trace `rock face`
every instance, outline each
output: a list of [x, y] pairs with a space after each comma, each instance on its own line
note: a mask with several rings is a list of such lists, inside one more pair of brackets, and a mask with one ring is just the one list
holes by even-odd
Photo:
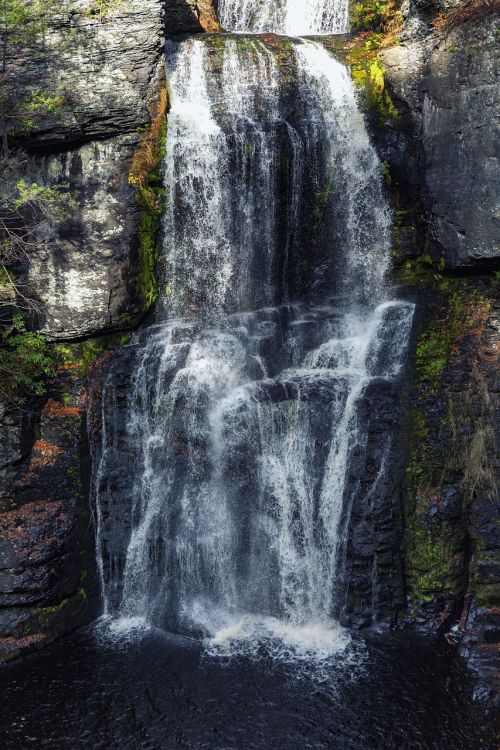
[[32, 158], [28, 178], [40, 184], [67, 186], [77, 206], [66, 220], [56, 226], [47, 226], [44, 237], [50, 241], [44, 252], [38, 252], [31, 262], [27, 275], [30, 288], [46, 313], [40, 329], [54, 338], [80, 337], [125, 327], [132, 321], [139, 319], [144, 307], [140, 286], [140, 268], [137, 237], [138, 215], [134, 188], [128, 182], [129, 165], [139, 137], [133, 133], [86, 144], [77, 149], [50, 155], [36, 155]]
[[432, 287], [420, 293], [420, 316], [416, 359], [411, 397], [410, 430], [404, 442], [408, 445], [407, 484], [408, 492], [405, 511], [405, 577], [408, 599], [407, 624], [424, 634], [443, 634], [454, 643], [461, 642], [461, 649], [479, 674], [480, 695], [498, 700], [493, 677], [499, 672], [498, 643], [500, 632], [500, 529], [495, 520], [500, 512], [499, 495], [500, 404], [498, 374], [500, 333], [498, 291], [483, 280], [471, 279], [449, 289]]
[[[50, 338], [68, 341], [123, 330], [137, 323], [145, 311], [139, 243], [140, 219], [135, 190], [129, 183], [130, 165], [141, 136], [137, 131], [149, 126], [153, 102], [161, 85], [165, 34], [217, 29], [211, 0], [118, 0], [101, 16], [93, 0], [63, 0], [61, 13], [50, 22], [41, 47], [19, 50], [7, 63], [18, 98], [29, 98], [34, 89], [61, 98], [61, 105], [37, 122], [23, 145], [30, 156], [22, 175], [27, 181], [49, 186], [64, 185], [75, 202], [75, 209], [63, 220], [40, 228], [46, 245], [23, 271], [31, 292], [41, 307], [39, 327]], [[43, 402], [30, 403], [25, 412], [3, 402], [0, 406], [0, 661], [39, 647], [91, 619], [96, 613], [94, 534], [89, 505], [86, 435], [86, 384], [81, 362], [61, 367]]]
[[65, 11], [51, 20], [42, 47], [25, 51], [14, 58], [12, 78], [18, 91], [28, 93], [35, 83], [43, 91], [62, 97], [62, 104], [52, 113], [37, 121], [34, 129], [29, 135], [29, 148], [52, 145], [67, 148], [69, 144], [109, 137], [118, 133], [131, 132], [148, 121], [147, 102], [151, 85], [157, 75], [164, 41], [164, 0], [125, 0], [114, 5], [108, 15], [101, 20], [99, 16], [92, 14], [93, 5], [91, 1], [67, 0], [63, 6]]
[[35, 129], [29, 133], [29, 148], [52, 145], [67, 148], [69, 144], [131, 132], [148, 122], [147, 102], [162, 63], [165, 35], [219, 29], [211, 0], [118, 0], [103, 17], [98, 12], [92, 0], [66, 0], [61, 4], [63, 11], [51, 20], [41, 48], [18, 51], [8, 64], [12, 70], [12, 80], [19, 95], [28, 94], [35, 86], [44, 92], [62, 97], [62, 104], [53, 112], [35, 123]]
[[[384, 50], [382, 56], [386, 69], [386, 80], [396, 103], [402, 108], [407, 139], [404, 149], [409, 151], [418, 173], [417, 181], [433, 256], [438, 260], [441, 256], [449, 270], [467, 269], [482, 270], [500, 265], [498, 185], [500, 142], [498, 135], [498, 114], [500, 107], [498, 36], [498, 18], [491, 16], [452, 28], [446, 35], [431, 34], [422, 36], [422, 26], [412, 17], [400, 46]], [[407, 188], [412, 188], [410, 177]]]
[[135, 191], [128, 183], [131, 160], [140, 138], [138, 131], [148, 126], [152, 101], [157, 93], [163, 73], [163, 53], [166, 33], [197, 32], [218, 27], [211, 1], [175, 0], [120, 0], [101, 18], [91, 0], [66, 0], [61, 13], [51, 21], [41, 48], [19, 51], [9, 63], [12, 83], [21, 98], [30, 96], [35, 84], [40, 90], [61, 97], [61, 104], [50, 113], [37, 119], [25, 145], [33, 156], [24, 175], [42, 185], [66, 184], [77, 206], [69, 219], [58, 225], [47, 228], [47, 238], [51, 241], [45, 252], [34, 259], [28, 271], [29, 287], [44, 309], [41, 330], [54, 338], [80, 337], [121, 328], [139, 319], [145, 308], [145, 301], [141, 297], [141, 265], [138, 259], [138, 214]]
[[[30, 446], [19, 439], [17, 452], [10, 455], [11, 462], [2, 466], [2, 492], [0, 498], [0, 661], [44, 644], [85, 622], [95, 614], [96, 595], [95, 586], [93, 528], [91, 520], [85, 476], [86, 439], [84, 429], [84, 403], [81, 379], [69, 369], [62, 372], [51, 387], [48, 399], [42, 409], [37, 426], [37, 438]], [[31, 434], [17, 417], [18, 412], [11, 414], [10, 423], [11, 438], [21, 433], [27, 442]], [[10, 422], [4, 418], [4, 431]]]
[[[405, 606], [404, 583], [401, 555], [401, 541], [403, 530], [401, 503], [403, 469], [400, 452], [397, 447], [401, 438], [399, 426], [402, 422], [401, 403], [395, 388], [391, 388], [381, 379], [372, 382], [365, 393], [359, 417], [366, 426], [366, 446], [363, 451], [357, 446], [350, 474], [350, 486], [352, 494], [352, 509], [342, 578], [345, 586], [344, 605], [340, 614], [341, 623], [349, 627], [363, 627], [377, 625], [395, 626]], [[368, 503], [366, 486], [370, 487]], [[384, 451], [380, 446], [388, 446]]]
[[12, 79], [21, 96], [29, 97], [34, 80], [45, 91], [61, 97], [62, 104], [51, 113], [37, 121], [27, 143], [31, 157], [24, 174], [28, 179], [47, 186], [65, 185], [76, 206], [68, 218], [45, 228], [43, 239], [48, 240], [45, 251], [39, 251], [26, 271], [29, 288], [41, 305], [41, 330], [54, 338], [81, 337], [119, 328], [139, 319], [146, 305], [141, 295], [141, 266], [138, 260], [138, 214], [135, 191], [128, 183], [131, 160], [140, 138], [137, 129], [147, 127], [150, 119], [148, 107], [160, 84], [164, 38], [165, 7], [161, 0], [122, 0], [102, 20], [92, 13], [93, 3], [71, 1], [64, 4], [65, 12], [52, 20], [41, 50], [26, 50], [14, 59]]
[[187, 32], [197, 32], [201, 31], [214, 32], [220, 30], [220, 26], [217, 17], [212, 0], [167, 0], [166, 5], [166, 13], [165, 26], [167, 34], [175, 34]]

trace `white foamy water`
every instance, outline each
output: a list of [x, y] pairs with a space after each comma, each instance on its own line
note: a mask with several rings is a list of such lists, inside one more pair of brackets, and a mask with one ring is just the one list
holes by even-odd
[[[160, 303], [175, 314], [203, 310], [211, 315], [275, 304], [290, 295], [299, 282], [300, 268], [310, 240], [306, 222], [314, 222], [314, 243], [321, 243], [324, 282], [354, 303], [381, 302], [390, 256], [390, 213], [384, 198], [380, 163], [370, 142], [347, 68], [336, 60], [318, 43], [302, 42], [278, 51], [255, 38], [245, 38], [243, 46], [229, 38], [217, 46], [215, 56], [209, 42], [196, 38], [168, 45], [167, 70], [171, 92], [165, 171], [167, 206], [165, 217], [165, 256], [167, 267], [165, 280], [169, 293]], [[290, 86], [278, 62], [278, 54], [283, 54], [295, 76], [293, 84], [294, 107], [279, 95], [284, 85]], [[290, 192], [285, 206], [278, 198], [285, 178]]]
[[272, 2], [264, 2], [260, 0], [218, 0], [218, 12], [222, 27], [228, 31], [252, 33], [272, 33], [302, 36], [321, 34], [343, 34], [348, 32], [348, 0], [276, 0]]
[[[345, 605], [345, 565], [351, 508], [366, 450], [370, 418], [377, 419], [373, 387], [393, 392], [404, 367], [413, 314], [412, 304], [387, 300], [386, 274], [390, 256], [390, 215], [384, 195], [380, 165], [366, 131], [348, 72], [317, 43], [296, 41], [278, 49], [262, 40], [222, 38], [214, 49], [211, 39], [195, 38], [168, 44], [167, 66], [171, 95], [165, 166], [167, 205], [165, 216], [164, 275], [157, 325], [140, 332], [104, 384], [102, 444], [94, 465], [94, 496], [97, 509], [98, 555], [109, 634], [121, 640], [151, 628], [163, 628], [201, 638], [212, 657], [261, 657], [322, 665], [318, 674], [352, 653], [349, 634], [337, 623]], [[362, 484], [368, 506], [381, 491], [393, 444], [390, 431], [382, 434], [377, 467]]]

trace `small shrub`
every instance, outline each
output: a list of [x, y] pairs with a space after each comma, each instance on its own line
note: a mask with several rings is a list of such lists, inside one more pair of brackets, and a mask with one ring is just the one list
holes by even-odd
[[55, 350], [47, 342], [44, 336], [27, 330], [25, 321], [22, 315], [16, 313], [13, 318], [12, 326], [8, 330], [4, 330], [0, 337], [0, 393], [8, 400], [18, 405], [24, 404], [29, 397], [39, 397], [45, 395], [47, 378], [55, 376], [57, 368], [57, 356]]

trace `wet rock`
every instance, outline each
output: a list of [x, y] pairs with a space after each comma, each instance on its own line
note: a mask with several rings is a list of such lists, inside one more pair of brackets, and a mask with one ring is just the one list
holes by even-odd
[[12, 483], [8, 494], [0, 503], [0, 661], [38, 647], [88, 621], [94, 616], [96, 603], [93, 542], [93, 529], [90, 520], [83, 455], [85, 447], [82, 435], [84, 401], [82, 397], [82, 382], [69, 371], [60, 375], [58, 381], [51, 386], [51, 396], [42, 408], [38, 433], [29, 453], [8, 466]]
[[443, 490], [442, 497], [442, 514], [449, 518], [458, 518], [462, 512], [463, 494], [456, 487], [448, 487]]
[[376, 624], [382, 625], [395, 624], [404, 605], [404, 594], [401, 552], [402, 521], [400, 503], [402, 480], [402, 458], [397, 448], [402, 401], [393, 382], [380, 378], [372, 381], [366, 388], [357, 417], [364, 426], [361, 434], [366, 444], [352, 447], [350, 479], [346, 491], [352, 498], [352, 508], [345, 512], [350, 516], [345, 553], [345, 563], [343, 573], [343, 605], [339, 614], [342, 623], [351, 627], [364, 627]]
[[218, 31], [220, 27], [213, 1], [211, 0], [167, 0], [166, 5], [165, 26], [167, 34], [176, 34], [188, 32], [195, 32], [204, 31], [211, 32]]

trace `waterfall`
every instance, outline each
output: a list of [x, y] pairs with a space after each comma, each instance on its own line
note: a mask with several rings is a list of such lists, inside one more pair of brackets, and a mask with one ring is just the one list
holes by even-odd
[[348, 30], [348, 21], [349, 3], [345, 0], [277, 0], [270, 2], [259, 0], [218, 0], [217, 4], [220, 21], [224, 29], [241, 33], [266, 33], [270, 32], [295, 36], [304, 36], [320, 34], [345, 34]]
[[[171, 293], [162, 306], [177, 315], [190, 311], [230, 312], [279, 303], [293, 296], [311, 295], [311, 288], [347, 295], [351, 301], [381, 300], [389, 256], [390, 217], [383, 194], [378, 158], [371, 147], [347, 69], [317, 42], [268, 42], [254, 37], [216, 38], [208, 41], [196, 38], [168, 45], [167, 68], [172, 104], [169, 120], [166, 166], [167, 209], [165, 218], [166, 278]], [[314, 266], [304, 256], [308, 248], [321, 260]], [[289, 193], [285, 202], [279, 198], [284, 182]]]
[[[378, 418], [371, 394], [379, 388], [395, 392], [403, 369], [413, 314], [412, 304], [391, 300], [386, 278], [390, 254], [390, 215], [384, 195], [380, 164], [370, 143], [347, 70], [317, 42], [217, 34], [168, 43], [166, 64], [171, 96], [165, 165], [164, 274], [156, 323], [143, 330], [116, 357], [104, 385], [101, 444], [94, 457], [93, 489], [97, 512], [99, 561], [106, 611], [118, 623], [139, 623], [207, 637], [217, 646], [267, 639], [339, 648], [346, 640], [336, 623], [345, 605], [344, 567], [352, 501], [360, 485], [369, 504], [390, 456], [391, 434], [385, 435], [374, 477], [356, 474], [366, 451], [368, 420]], [[333, 17], [330, 6], [302, 5], [311, 27]], [[297, 20], [297, 3], [278, 7]], [[228, 2], [220, 4], [226, 15], [233, 6]]]

